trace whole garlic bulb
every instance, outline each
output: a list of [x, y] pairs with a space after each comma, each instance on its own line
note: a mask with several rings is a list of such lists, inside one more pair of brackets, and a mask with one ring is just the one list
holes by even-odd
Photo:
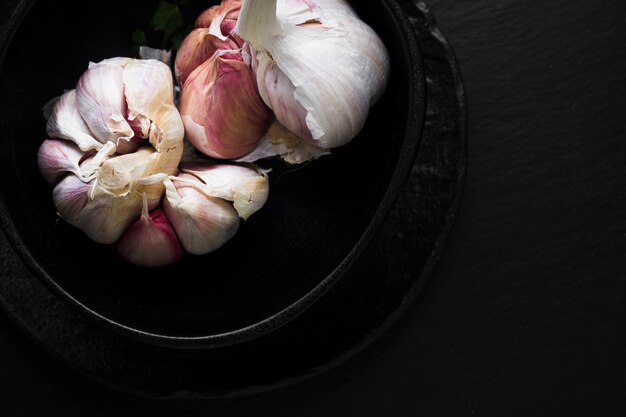
[[[263, 144], [262, 157], [268, 156], [268, 148], [273, 147], [275, 154], [293, 154], [290, 159], [296, 162], [315, 157], [332, 148], [346, 144], [354, 138], [363, 127], [370, 108], [383, 94], [389, 77], [389, 59], [385, 46], [375, 32], [360, 19], [345, 0], [243, 0], [235, 32], [251, 45], [254, 50], [256, 74], [260, 94], [264, 101], [273, 111], [278, 121], [303, 142], [295, 144], [291, 135], [270, 136]], [[254, 152], [246, 160], [254, 160]]]
[[151, 209], [158, 205], [164, 192], [163, 178], [178, 172], [178, 165], [182, 155], [184, 130], [180, 116], [174, 104], [172, 75], [168, 65], [156, 60], [138, 60], [127, 58], [112, 58], [89, 66], [77, 84], [76, 89], [65, 93], [56, 103], [47, 124], [48, 136], [56, 140], [45, 141], [39, 151], [39, 166], [46, 179], [56, 184], [53, 194], [53, 200], [60, 216], [73, 225], [80, 228], [92, 239], [101, 243], [114, 243], [141, 214], [144, 194]]

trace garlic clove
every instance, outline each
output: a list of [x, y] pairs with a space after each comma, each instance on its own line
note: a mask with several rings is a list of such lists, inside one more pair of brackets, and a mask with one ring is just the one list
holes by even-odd
[[125, 118], [127, 106], [125, 98], [123, 80], [124, 68], [121, 64], [129, 61], [124, 58], [117, 58], [90, 65], [87, 71], [82, 75], [77, 84], [76, 91], [79, 112], [96, 138], [103, 144], [110, 141], [116, 144], [121, 140], [129, 140], [135, 135]]
[[81, 214], [88, 201], [88, 193], [93, 185], [84, 182], [74, 175], [66, 175], [55, 187], [53, 191], [53, 202], [57, 210], [59, 216], [74, 226], [79, 227], [79, 222], [81, 218]]
[[311, 131], [306, 123], [307, 111], [295, 98], [295, 87], [291, 81], [269, 56], [266, 52], [257, 53], [256, 57], [259, 63], [259, 74], [263, 74], [264, 79], [259, 81], [259, 90], [265, 102], [272, 110], [277, 119], [285, 127], [299, 138], [311, 142], [313, 139]]
[[220, 5], [214, 6], [204, 11], [197, 19], [195, 25], [196, 28], [208, 28], [210, 33], [221, 40], [225, 40], [230, 35], [240, 47], [243, 43], [241, 40], [233, 31], [237, 21], [240, 12], [242, 0], [224, 0]]
[[176, 174], [178, 165], [182, 156], [183, 148], [184, 127], [179, 113], [174, 104], [172, 75], [169, 67], [162, 62], [154, 60], [132, 60], [125, 65], [123, 73], [123, 80], [129, 115], [131, 122], [137, 118], [146, 118], [152, 121], [148, 134], [150, 144], [158, 151], [152, 156], [154, 160], [153, 173]]
[[163, 202], [163, 209], [185, 250], [193, 254], [198, 255], [209, 253], [223, 246], [228, 240], [234, 236], [239, 226], [239, 217], [232, 205], [219, 198], [207, 196], [199, 190], [197, 186], [188, 183], [187, 181], [197, 181], [192, 175], [181, 174], [180, 177], [187, 182], [173, 182], [169, 180], [164, 181], [166, 196]]
[[97, 184], [109, 191], [118, 195], [127, 193], [135, 182], [140, 179], [151, 175], [154, 171], [154, 159], [150, 157], [156, 152], [153, 148], [148, 146], [139, 149], [133, 153], [116, 156], [106, 160], [98, 169], [96, 178]]
[[178, 51], [175, 63], [175, 74], [179, 85], [183, 86], [189, 75], [199, 66], [208, 59], [218, 50], [233, 50], [238, 49], [238, 45], [230, 38], [221, 39], [213, 35], [206, 28], [199, 28], [193, 30], [183, 41]]
[[96, 242], [104, 244], [111, 244], [119, 240], [131, 224], [140, 216], [142, 209], [142, 196], [143, 194], [132, 190], [123, 194], [117, 194], [109, 191], [96, 183], [88, 192], [87, 202], [73, 222], [68, 220], [69, 222], [83, 230], [86, 235]]
[[90, 129], [81, 116], [78, 110], [78, 103], [76, 94], [76, 90], [70, 90], [61, 96], [54, 106], [51, 114], [48, 119], [46, 128], [48, 135], [52, 138], [56, 138], [69, 140], [75, 143], [82, 151], [97, 150], [101, 148], [102, 144], [92, 136]]
[[212, 57], [194, 70], [185, 83], [181, 96], [181, 112], [188, 140], [199, 150], [210, 157], [226, 159], [237, 158], [250, 152], [262, 138], [272, 119], [271, 113], [260, 97], [251, 70], [243, 61], [239, 51], [217, 51]]
[[247, 167], [235, 165], [211, 165], [205, 164], [190, 164], [181, 166], [181, 171], [194, 175], [204, 183], [202, 190], [207, 194], [233, 202], [235, 209], [241, 218], [245, 220], [260, 209], [266, 203], [269, 193], [269, 183], [267, 171], [254, 169]]
[[[257, 79], [265, 101], [269, 105], [276, 108], [275, 112], [278, 120], [303, 139], [318, 148], [329, 149], [346, 144], [359, 133], [365, 122], [370, 108], [381, 96], [386, 86], [389, 72], [389, 61], [387, 52], [381, 40], [372, 29], [359, 19], [347, 2], [343, 0], [320, 0], [258, 1], [244, 0], [235, 31], [257, 51], [258, 66]], [[274, 88], [268, 82], [285, 82], [285, 86]], [[310, 135], [298, 133], [306, 125]], [[293, 110], [290, 116], [283, 108]], [[293, 106], [293, 100], [300, 104]], [[307, 112], [304, 118], [302, 108]], [[275, 65], [265, 61], [271, 60]]]
[[144, 194], [141, 218], [131, 225], [117, 244], [118, 251], [120, 255], [135, 265], [146, 267], [160, 267], [170, 265], [177, 261], [184, 255], [184, 251], [170, 223], [160, 207], [149, 213], [148, 198]]
[[86, 154], [79, 149], [77, 145], [69, 141], [47, 139], [41, 145], [38, 152], [38, 165], [41, 173], [48, 183], [55, 184], [68, 172], [84, 179], [83, 173], [79, 165]]

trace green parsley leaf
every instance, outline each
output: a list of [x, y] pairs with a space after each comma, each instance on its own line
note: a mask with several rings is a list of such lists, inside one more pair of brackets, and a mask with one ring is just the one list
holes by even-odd
[[184, 25], [183, 19], [179, 6], [160, 0], [159, 5], [152, 17], [150, 23], [155, 31], [163, 31], [168, 38], [171, 35]]
[[135, 30], [132, 34], [132, 39], [135, 44], [139, 46], [147, 46], [148, 42], [147, 37], [144, 31], [140, 30]]

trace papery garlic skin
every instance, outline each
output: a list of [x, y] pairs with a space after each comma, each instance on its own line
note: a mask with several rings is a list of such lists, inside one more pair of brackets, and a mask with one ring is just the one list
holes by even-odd
[[78, 223], [81, 218], [81, 214], [89, 199], [89, 192], [92, 186], [82, 181], [76, 175], [68, 175], [59, 182], [55, 187], [53, 191], [53, 202], [57, 210], [59, 216], [71, 224], [78, 227]]
[[209, 195], [232, 201], [235, 209], [240, 217], [246, 220], [266, 203], [269, 193], [269, 183], [267, 171], [259, 170], [244, 166], [219, 164], [215, 165], [195, 163], [180, 166], [182, 171], [193, 175], [200, 179], [203, 183], [202, 190]]
[[195, 23], [195, 28], [207, 28], [212, 35], [222, 40], [226, 40], [227, 36], [232, 36], [239, 46], [243, 44], [238, 36], [234, 35], [233, 31], [239, 15], [242, 3], [242, 0], [223, 0], [220, 5], [213, 6], [201, 14], [197, 19]]
[[38, 152], [38, 165], [41, 173], [48, 183], [55, 184], [67, 173], [72, 173], [79, 177], [84, 177], [80, 164], [85, 155], [74, 143], [64, 140], [55, 140], [47, 139], [41, 145]]
[[275, 156], [280, 155], [284, 161], [290, 164], [299, 164], [330, 154], [330, 150], [317, 147], [308, 141], [299, 138], [279, 122], [275, 120], [264, 137], [253, 151], [243, 157], [237, 159], [236, 162], [254, 163], [258, 160]]
[[175, 76], [180, 86], [184, 86], [185, 81], [194, 70], [207, 60], [212, 57], [215, 52], [219, 50], [236, 50], [240, 46], [231, 38], [220, 39], [212, 34], [205, 28], [197, 28], [192, 31], [183, 41], [177, 53], [175, 64]]
[[149, 267], [160, 267], [172, 264], [179, 260], [184, 255], [184, 251], [171, 225], [162, 210], [158, 208], [149, 213], [147, 197], [144, 196], [141, 218], [131, 225], [117, 244], [118, 253], [128, 261], [138, 266]]
[[219, 248], [235, 235], [239, 227], [239, 218], [233, 206], [222, 199], [208, 196], [188, 181], [197, 182], [195, 177], [185, 174], [179, 175], [185, 182], [166, 180], [164, 183], [166, 191], [166, 195], [163, 201], [163, 209], [185, 250], [196, 255], [207, 254]]
[[152, 124], [149, 132], [149, 143], [156, 149], [155, 162], [153, 173], [175, 174], [183, 152], [183, 146], [184, 126], [180, 115], [174, 104], [172, 73], [168, 66], [162, 62], [154, 60], [134, 60], [125, 65], [123, 76], [123, 80], [130, 121], [140, 116], [151, 120]]
[[255, 49], [258, 63], [257, 77], [260, 93], [266, 104], [272, 108], [279, 122], [312, 146], [325, 150], [346, 144], [358, 134], [364, 125], [370, 108], [383, 94], [389, 77], [389, 60], [387, 51], [377, 34], [367, 25], [361, 21], [345, 0], [244, 0], [235, 31]]
[[240, 51], [217, 51], [212, 57], [194, 70], [185, 83], [181, 96], [180, 109], [188, 140], [200, 151], [209, 156], [222, 159], [232, 159], [240, 157], [252, 151], [266, 132], [272, 119], [272, 114], [259, 95], [254, 77], [248, 65], [244, 62]]
[[82, 75], [77, 84], [76, 91], [79, 112], [96, 138], [103, 144], [110, 141], [116, 144], [121, 140], [129, 140], [135, 135], [126, 119], [126, 103], [123, 83], [124, 67], [120, 64], [125, 61], [111, 59], [95, 64], [91, 64], [86, 72]]
[[[81, 119], [98, 140], [99, 148], [94, 155], [76, 149], [66, 154], [64, 163], [53, 160], [57, 153], [48, 152], [50, 143], [45, 143], [40, 153], [42, 172], [49, 181], [56, 182], [60, 177], [50, 171], [71, 172], [54, 188], [53, 199], [60, 216], [83, 231], [94, 241], [106, 244], [115, 243], [142, 213], [142, 197], [146, 196], [149, 209], [153, 209], [159, 204], [164, 192], [163, 179], [178, 172], [178, 165], [182, 156], [184, 130], [181, 118], [174, 104], [172, 75], [168, 65], [156, 60], [136, 60], [128, 58], [112, 58], [91, 65], [78, 82], [76, 93], [67, 93], [56, 104], [49, 121], [56, 117], [52, 127], [67, 127], [69, 119], [76, 126]], [[64, 134], [70, 141], [76, 138]], [[75, 94], [75, 103], [71, 102]]]
[[82, 117], [78, 109], [78, 103], [76, 94], [76, 90], [70, 90], [63, 94], [55, 104], [46, 125], [47, 134], [52, 138], [66, 139], [74, 142], [82, 151], [99, 150], [103, 144], [94, 138], [88, 126]]

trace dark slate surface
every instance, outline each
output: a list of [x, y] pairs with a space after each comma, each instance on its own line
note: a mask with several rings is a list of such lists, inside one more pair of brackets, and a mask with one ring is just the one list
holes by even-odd
[[[469, 112], [469, 167], [463, 202], [451, 237], [429, 284], [404, 316], [372, 346], [342, 366], [285, 393], [278, 392], [216, 404], [203, 401], [151, 401], [106, 389], [69, 370], [37, 349], [1, 315], [0, 319], [0, 416], [67, 415], [161, 415], [190, 416], [223, 415], [319, 416], [512, 415], [621, 415], [625, 414], [626, 246], [625, 194], [626, 126], [626, 41], [626, 5], [616, 0], [599, 2], [551, 0], [532, 3], [519, 0], [461, 2], [449, 0], [429, 1], [441, 27], [456, 50], [465, 79]], [[17, 270], [22, 266], [8, 262], [12, 258], [3, 251], [3, 270]]]

